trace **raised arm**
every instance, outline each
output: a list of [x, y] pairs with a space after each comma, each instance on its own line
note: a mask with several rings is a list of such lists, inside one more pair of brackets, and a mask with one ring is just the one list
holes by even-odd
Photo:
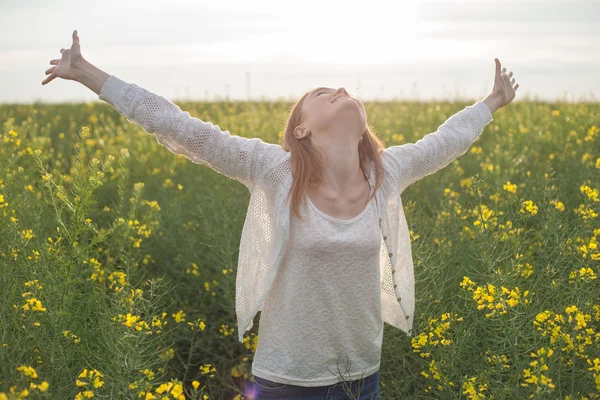
[[467, 107], [449, 118], [434, 132], [426, 135], [415, 143], [409, 143], [387, 147], [381, 157], [390, 157], [395, 168], [391, 171], [398, 181], [401, 193], [408, 186], [424, 177], [433, 173], [446, 166], [455, 159], [466, 152], [473, 142], [479, 137], [486, 125], [493, 120], [490, 110], [484, 102], [479, 101], [473, 105]]
[[219, 126], [193, 117], [165, 98], [149, 91], [133, 83], [128, 83], [99, 69], [81, 57], [77, 32], [73, 32], [73, 45], [70, 50], [61, 49], [62, 59], [49, 62], [59, 66], [45, 71], [51, 75], [41, 84], [45, 84], [57, 77], [78, 81], [99, 95], [100, 99], [110, 104], [130, 122], [140, 126], [147, 132], [154, 135], [159, 143], [175, 154], [181, 154], [196, 163], [205, 165], [218, 172], [243, 184], [251, 191], [258, 179], [270, 164], [270, 160], [285, 151], [278, 145], [266, 143], [258, 138], [248, 138], [232, 135], [227, 131], [222, 131]]
[[493, 120], [492, 115], [496, 110], [509, 104], [514, 100], [519, 85], [513, 76], [513, 72], [506, 74], [506, 68], [501, 68], [501, 63], [498, 58], [494, 58], [495, 66], [495, 74], [493, 90], [485, 99], [465, 108], [445, 121], [436, 131], [425, 136], [414, 144], [410, 143], [390, 147], [384, 150], [382, 156], [389, 157], [395, 167], [391, 173], [395, 175], [400, 187], [401, 192], [411, 184], [422, 178], [439, 170], [467, 151], [470, 146], [479, 136], [487, 125]]
[[149, 91], [133, 83], [128, 83], [112, 75], [108, 79], [102, 88], [99, 97], [113, 106], [130, 122], [139, 125], [147, 132], [155, 136], [159, 143], [175, 154], [181, 154], [196, 163], [205, 165], [218, 172], [243, 184], [251, 191], [272, 157], [285, 151], [278, 145], [266, 143], [258, 138], [248, 138], [232, 135], [227, 131], [222, 131], [219, 126], [193, 117], [165, 98]]

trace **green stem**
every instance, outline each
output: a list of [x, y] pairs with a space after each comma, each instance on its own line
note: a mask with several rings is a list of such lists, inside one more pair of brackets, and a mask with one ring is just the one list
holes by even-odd
[[192, 329], [192, 334], [189, 352], [185, 370], [183, 376], [184, 380], [186, 378], [188, 370], [190, 365], [192, 354], [193, 354], [194, 338], [195, 335], [193, 330]]

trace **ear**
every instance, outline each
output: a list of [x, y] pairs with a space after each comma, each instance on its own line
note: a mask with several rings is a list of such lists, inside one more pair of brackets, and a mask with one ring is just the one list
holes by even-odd
[[310, 133], [309, 129], [303, 126], [297, 126], [294, 130], [294, 134], [297, 139], [302, 139], [308, 136]]

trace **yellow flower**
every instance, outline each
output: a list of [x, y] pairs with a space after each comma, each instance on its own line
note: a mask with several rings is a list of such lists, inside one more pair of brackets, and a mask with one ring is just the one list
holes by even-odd
[[23, 230], [21, 231], [21, 235], [23, 239], [28, 240], [33, 238], [36, 237], [33, 233], [31, 229], [27, 230]]
[[18, 367], [17, 370], [21, 372], [25, 375], [30, 377], [30, 378], [34, 379], [38, 377], [37, 373], [33, 367], [29, 366], [22, 365]]
[[507, 191], [512, 193], [516, 193], [517, 186], [516, 184], [512, 184], [510, 183], [512, 182], [508, 181], [503, 185], [503, 189]]
[[141, 317], [137, 316], [134, 316], [129, 313], [126, 316], [126, 320], [123, 324], [128, 327], [131, 328], [134, 323]]
[[93, 386], [95, 387], [93, 388], [98, 388], [102, 386], [103, 386], [104, 382], [102, 381], [100, 376], [97, 376], [94, 380]]
[[177, 313], [173, 314], [172, 315], [176, 322], [180, 323], [185, 321], [185, 316], [186, 314], [182, 311], [184, 310], [179, 310]]

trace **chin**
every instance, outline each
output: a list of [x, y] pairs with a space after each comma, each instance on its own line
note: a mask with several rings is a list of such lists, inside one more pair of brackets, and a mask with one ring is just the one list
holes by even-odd
[[337, 101], [333, 104], [339, 103], [339, 107], [346, 106], [351, 107], [358, 106], [359, 109], [364, 109], [363, 105], [359, 100], [351, 98], [345, 98]]

